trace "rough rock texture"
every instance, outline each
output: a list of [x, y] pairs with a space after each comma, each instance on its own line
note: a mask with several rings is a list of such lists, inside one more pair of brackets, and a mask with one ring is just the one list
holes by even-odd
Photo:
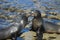
[[27, 32], [23, 33], [20, 37], [21, 37], [25, 40], [36, 40], [36, 33], [32, 31]]

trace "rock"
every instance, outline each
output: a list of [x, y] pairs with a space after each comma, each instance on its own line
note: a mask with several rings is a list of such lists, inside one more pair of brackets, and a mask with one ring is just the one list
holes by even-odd
[[36, 40], [36, 33], [32, 31], [27, 32], [23, 33], [20, 37], [21, 37], [25, 40]]

